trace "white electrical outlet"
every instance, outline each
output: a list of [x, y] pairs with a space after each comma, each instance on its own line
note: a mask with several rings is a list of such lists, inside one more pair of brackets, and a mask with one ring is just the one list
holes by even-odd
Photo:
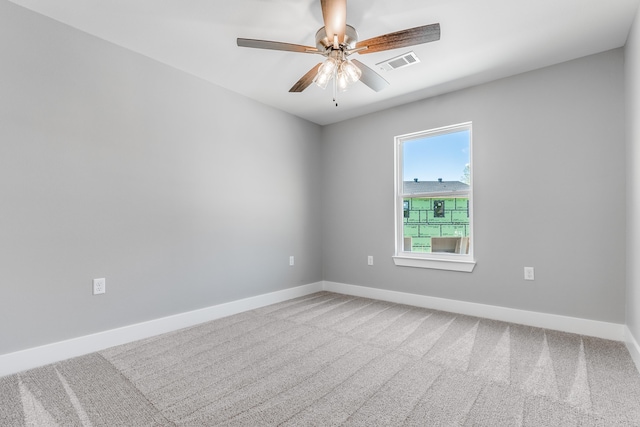
[[99, 278], [97, 279], [93, 279], [93, 294], [95, 295], [100, 294], [104, 294], [106, 291], [106, 279], [104, 278]]
[[373, 265], [373, 256], [368, 256], [367, 261], [368, 265], [371, 266]]
[[524, 279], [533, 281], [534, 279], [534, 268], [532, 267], [524, 267]]
[[290, 266], [294, 266], [295, 262], [294, 256], [290, 256], [289, 259], [289, 264]]

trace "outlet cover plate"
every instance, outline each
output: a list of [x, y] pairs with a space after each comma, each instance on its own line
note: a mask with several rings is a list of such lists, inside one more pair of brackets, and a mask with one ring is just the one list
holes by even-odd
[[524, 279], [527, 280], [533, 281], [534, 279], [534, 268], [532, 267], [524, 267]]
[[93, 293], [94, 295], [103, 294], [106, 292], [106, 279], [104, 278], [96, 278], [98, 279], [93, 279]]

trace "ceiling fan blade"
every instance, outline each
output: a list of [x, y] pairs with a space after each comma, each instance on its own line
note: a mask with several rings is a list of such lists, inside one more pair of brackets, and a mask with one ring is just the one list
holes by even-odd
[[372, 69], [361, 62], [355, 59], [350, 59], [362, 72], [360, 79], [360, 81], [375, 91], [378, 92], [390, 85], [384, 78]]
[[367, 49], [357, 52], [363, 54], [371, 53], [410, 46], [440, 40], [440, 25], [437, 23], [391, 33], [362, 41], [356, 44], [356, 48], [368, 47]]
[[319, 51], [314, 47], [310, 47], [301, 45], [279, 42], [263, 40], [249, 39], [241, 38], [237, 38], [237, 46], [244, 47], [285, 51], [297, 52], [306, 53], [316, 53]]
[[313, 81], [318, 72], [318, 70], [323, 63], [319, 63], [309, 71], [297, 82], [294, 85], [288, 92], [301, 92], [305, 90]]
[[[330, 41], [334, 41], [334, 35], [337, 35], [337, 40], [338, 44], [343, 42], [344, 40], [346, 28], [346, 0], [321, 0], [321, 4], [325, 27], [326, 34]], [[338, 48], [334, 43], [334, 48]]]

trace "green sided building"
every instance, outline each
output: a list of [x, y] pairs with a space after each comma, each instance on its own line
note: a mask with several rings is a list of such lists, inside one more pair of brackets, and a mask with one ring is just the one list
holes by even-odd
[[[423, 194], [428, 193], [446, 193], [448, 196], [413, 197], [404, 199], [403, 208], [404, 222], [403, 227], [404, 251], [411, 252], [435, 252], [466, 253], [470, 236], [469, 221], [469, 185], [458, 181], [414, 181], [404, 181], [405, 193]], [[460, 192], [460, 197], [450, 195]]]

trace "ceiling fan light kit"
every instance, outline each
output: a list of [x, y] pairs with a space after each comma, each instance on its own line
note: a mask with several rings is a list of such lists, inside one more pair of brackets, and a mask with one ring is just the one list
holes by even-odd
[[389, 83], [375, 71], [359, 61], [348, 59], [349, 55], [356, 53], [363, 54], [400, 48], [440, 40], [440, 27], [437, 23], [395, 32], [358, 42], [358, 35], [354, 27], [346, 24], [346, 0], [321, 0], [321, 6], [325, 26], [319, 29], [316, 34], [316, 48], [312, 47], [272, 41], [238, 38], [237, 45], [243, 47], [278, 50], [303, 53], [320, 54], [326, 58], [323, 62], [316, 65], [297, 82], [292, 87], [288, 92], [303, 92], [312, 82], [324, 90], [333, 79], [334, 102], [338, 105], [336, 101], [336, 94], [347, 90], [353, 83], [360, 81], [377, 92], [385, 88]]

